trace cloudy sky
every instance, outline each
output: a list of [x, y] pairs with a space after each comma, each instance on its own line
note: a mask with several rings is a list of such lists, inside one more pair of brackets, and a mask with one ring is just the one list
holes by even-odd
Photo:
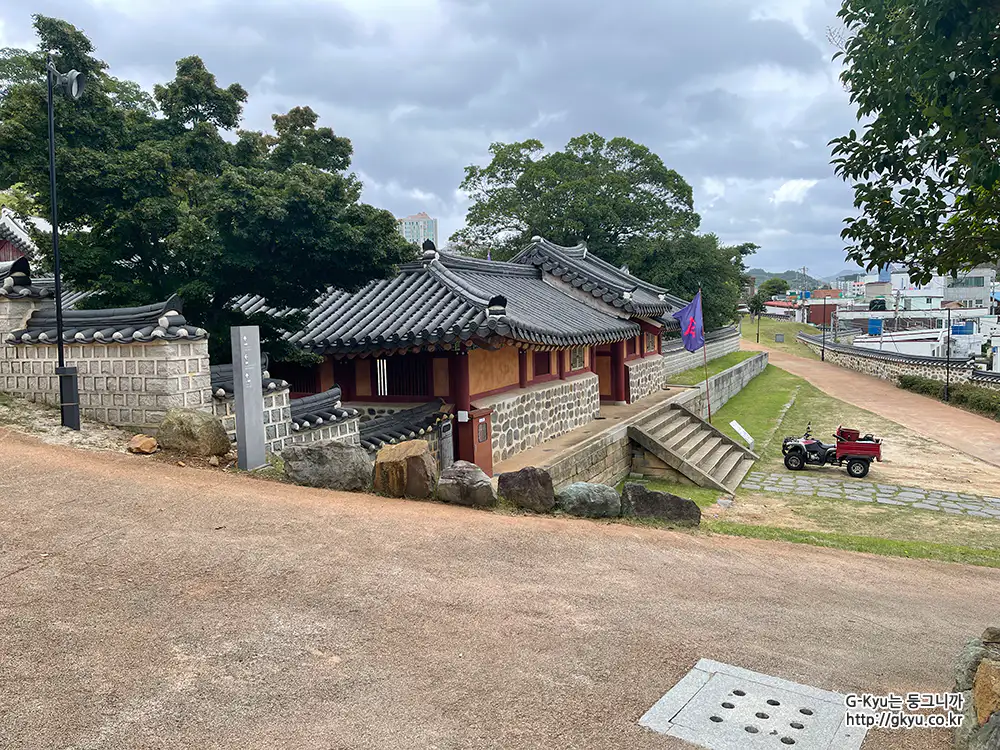
[[762, 248], [750, 264], [775, 270], [806, 266], [817, 276], [846, 269], [839, 233], [842, 219], [852, 212], [851, 190], [831, 173], [827, 142], [854, 126], [854, 115], [839, 83], [824, 30], [836, 22], [837, 0], [349, 0], [6, 0], [0, 10], [0, 46], [34, 46], [30, 16], [34, 11], [67, 19], [88, 33], [113, 74], [138, 81], [147, 88], [172, 78], [175, 59], [198, 53], [224, 86], [236, 80], [250, 91], [244, 125], [256, 129], [268, 128], [271, 114], [307, 103], [355, 147], [354, 167], [366, 185], [364, 200], [401, 216], [423, 210], [439, 218], [442, 241], [463, 224], [467, 202], [458, 189], [466, 164], [487, 162], [489, 143], [537, 138], [554, 150], [585, 131], [629, 137], [650, 147], [692, 184], [703, 228], [733, 242], [754, 241]]

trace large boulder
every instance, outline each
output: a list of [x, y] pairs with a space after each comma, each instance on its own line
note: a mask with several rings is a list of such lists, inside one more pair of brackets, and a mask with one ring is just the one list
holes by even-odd
[[372, 461], [363, 448], [334, 440], [289, 445], [282, 452], [285, 473], [291, 481], [297, 484], [319, 488], [347, 491], [365, 491], [370, 487], [373, 467]]
[[431, 454], [428, 442], [424, 440], [411, 440], [399, 444], [386, 446], [379, 451], [375, 460], [374, 490], [378, 493], [392, 497], [407, 497], [421, 499], [429, 498], [433, 496], [437, 475], [436, 464]]
[[509, 502], [520, 508], [540, 513], [547, 513], [552, 511], [555, 506], [555, 497], [551, 477], [545, 470], [533, 467], [526, 467], [516, 472], [502, 473], [498, 479], [499, 495]]
[[556, 496], [557, 507], [564, 512], [571, 515], [596, 518], [601, 517], [618, 517], [621, 513], [621, 499], [615, 489], [606, 485], [578, 482], [569, 485], [560, 490]]
[[971, 691], [977, 670], [979, 665], [988, 653], [982, 641], [978, 639], [970, 639], [966, 643], [956, 662], [954, 673], [955, 677], [955, 692]]
[[226, 455], [233, 447], [220, 419], [210, 413], [189, 409], [170, 409], [158, 427], [157, 438], [161, 447], [195, 456]]
[[669, 493], [650, 490], [641, 484], [631, 483], [625, 485], [622, 495], [622, 510], [624, 516], [643, 518], [653, 518], [688, 525], [699, 525], [701, 518], [701, 512], [697, 505], [691, 500], [679, 497]]
[[438, 499], [444, 502], [472, 507], [486, 508], [495, 506], [497, 502], [497, 496], [490, 479], [481, 468], [470, 462], [459, 460], [443, 471], [437, 486], [437, 493]]

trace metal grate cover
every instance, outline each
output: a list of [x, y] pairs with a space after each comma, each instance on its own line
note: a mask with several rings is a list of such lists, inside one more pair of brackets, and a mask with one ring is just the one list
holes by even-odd
[[807, 686], [713, 661], [703, 659], [639, 720], [640, 725], [669, 736], [676, 737], [711, 750], [860, 750], [868, 729], [846, 726], [844, 695]]

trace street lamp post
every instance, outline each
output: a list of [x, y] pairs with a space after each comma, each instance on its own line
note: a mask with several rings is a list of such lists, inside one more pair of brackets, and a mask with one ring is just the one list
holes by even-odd
[[950, 306], [947, 310], [947, 323], [946, 346], [946, 378], [944, 392], [944, 400], [949, 403], [950, 399], [950, 365], [951, 319], [951, 310]]
[[73, 100], [78, 100], [83, 92], [83, 75], [74, 70], [62, 75], [55, 66], [50, 52], [47, 63], [47, 91], [50, 185], [51, 215], [54, 271], [58, 364], [56, 372], [59, 379], [61, 412], [61, 422], [64, 427], [80, 431], [78, 368], [66, 367], [63, 334], [62, 296], [55, 160], [54, 104], [53, 100], [54, 88], [59, 87]]
[[822, 338], [821, 361], [825, 361], [826, 330], [828, 325], [827, 308], [827, 297], [824, 296], [823, 301], [823, 317]]

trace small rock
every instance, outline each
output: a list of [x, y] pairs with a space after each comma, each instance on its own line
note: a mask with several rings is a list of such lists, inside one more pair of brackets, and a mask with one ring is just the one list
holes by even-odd
[[701, 518], [701, 511], [693, 501], [664, 492], [653, 491], [640, 484], [629, 483], [625, 485], [622, 495], [623, 515], [641, 518], [656, 518], [688, 525], [699, 525]]
[[981, 638], [984, 644], [1000, 644], [1000, 627], [988, 627], [984, 632]]
[[210, 466], [214, 467], [218, 467], [220, 464], [220, 460], [218, 456], [210, 457], [208, 462]]
[[606, 485], [578, 482], [569, 485], [561, 489], [556, 496], [557, 507], [564, 512], [574, 516], [595, 518], [620, 516], [621, 510], [621, 499], [615, 489]]
[[502, 473], [498, 479], [499, 495], [519, 508], [540, 513], [547, 513], [552, 511], [555, 506], [555, 497], [551, 478], [547, 471], [533, 467], [526, 467], [516, 472]]
[[180, 467], [185, 467], [186, 465], [186, 463], [182, 461], [177, 461], [176, 465]]
[[145, 434], [139, 434], [131, 438], [127, 448], [130, 453], [139, 454], [152, 454], [157, 450], [158, 446], [156, 438]]
[[487, 508], [495, 506], [497, 502], [497, 497], [489, 478], [482, 469], [475, 464], [465, 461], [459, 460], [443, 471], [437, 486], [437, 495], [439, 500], [449, 503], [473, 507]]
[[994, 713], [1000, 712], [1000, 662], [989, 659], [985, 659], [979, 664], [973, 685], [973, 697], [978, 722], [980, 726], [984, 725]]

